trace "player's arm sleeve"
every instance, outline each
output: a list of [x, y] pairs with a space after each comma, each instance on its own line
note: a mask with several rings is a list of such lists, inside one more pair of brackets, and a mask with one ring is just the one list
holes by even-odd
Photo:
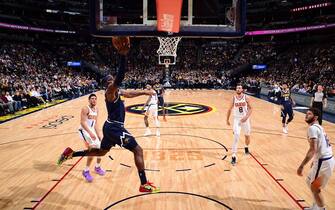
[[152, 91], [144, 90], [120, 90], [120, 94], [126, 98], [133, 98], [138, 96], [147, 95], [153, 95]]
[[313, 140], [318, 138], [318, 134], [319, 130], [316, 126], [310, 126], [308, 130], [308, 139], [313, 139]]
[[125, 76], [126, 68], [126, 56], [121, 55], [120, 64], [119, 69], [116, 76], [114, 84], [117, 86], [120, 86]]

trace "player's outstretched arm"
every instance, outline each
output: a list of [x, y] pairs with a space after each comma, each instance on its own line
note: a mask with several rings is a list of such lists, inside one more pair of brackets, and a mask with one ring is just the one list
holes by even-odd
[[113, 82], [108, 85], [106, 92], [106, 99], [109, 101], [114, 101], [116, 97], [116, 93], [118, 90], [118, 88], [121, 84], [125, 76], [125, 73], [127, 69], [126, 60], [126, 55], [128, 54], [130, 47], [130, 42], [129, 37], [113, 37], [112, 41], [114, 46], [117, 50], [118, 52], [121, 56], [119, 67], [117, 74]]
[[155, 91], [153, 90], [121, 90], [121, 95], [127, 98], [132, 98], [144, 95], [150, 95], [150, 96], [155, 94]]
[[116, 97], [116, 93], [124, 78], [126, 69], [126, 56], [122, 55], [121, 56], [119, 69], [115, 78], [113, 82], [108, 85], [106, 92], [106, 99], [109, 101], [114, 101]]

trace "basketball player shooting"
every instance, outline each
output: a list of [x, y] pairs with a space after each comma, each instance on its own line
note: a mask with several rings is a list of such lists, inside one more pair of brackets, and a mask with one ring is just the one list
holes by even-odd
[[105, 122], [103, 128], [103, 138], [101, 142], [101, 148], [96, 148], [80, 151], [74, 151], [69, 147], [64, 150], [58, 161], [58, 165], [60, 165], [65, 161], [73, 157], [88, 156], [103, 156], [116, 144], [130, 151], [134, 154], [134, 159], [138, 172], [141, 184], [139, 188], [139, 192], [156, 192], [160, 190], [147, 180], [144, 168], [143, 149], [138, 144], [133, 136], [124, 128], [125, 114], [125, 106], [120, 96], [127, 98], [131, 98], [143, 95], [154, 95], [156, 91], [142, 90], [120, 90], [119, 87], [124, 79], [126, 68], [126, 56], [130, 48], [130, 44], [129, 37], [114, 37], [112, 41], [114, 46], [118, 51], [121, 56], [120, 67], [115, 77], [110, 75], [106, 76], [103, 81], [104, 81], [106, 87], [105, 98], [106, 106], [108, 114], [108, 118]]
[[233, 125], [233, 129], [234, 139], [232, 149], [233, 154], [232, 155], [232, 159], [231, 163], [232, 165], [236, 165], [237, 161], [237, 157], [236, 156], [238, 143], [240, 135], [241, 127], [245, 135], [245, 154], [249, 154], [249, 151], [248, 146], [250, 143], [250, 135], [251, 129], [250, 122], [249, 118], [252, 112], [252, 108], [251, 104], [250, 99], [248, 96], [243, 93], [243, 89], [242, 85], [238, 84], [236, 87], [236, 94], [233, 98], [232, 102], [228, 110], [227, 115], [227, 125], [230, 126], [230, 120], [231, 111], [234, 110], [233, 114], [234, 120]]

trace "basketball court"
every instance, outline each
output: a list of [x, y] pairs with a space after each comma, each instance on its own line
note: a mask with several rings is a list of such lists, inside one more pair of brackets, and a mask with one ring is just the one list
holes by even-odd
[[[82, 171], [86, 164], [86, 157], [76, 158], [67, 161], [61, 166], [57, 166], [56, 162], [63, 150], [69, 146], [75, 150], [85, 149], [84, 143], [79, 137], [78, 130], [80, 123], [80, 108], [87, 104], [87, 96], [83, 96], [0, 124], [1, 139], [0, 144], [1, 171], [0, 178], [0, 209], [98, 209], [147, 210], [151, 209], [170, 210], [176, 209], [189, 210], [243, 209], [254, 210], [263, 210], [302, 209], [313, 204], [312, 195], [305, 183], [309, 168], [305, 166], [303, 178], [297, 175], [297, 168], [305, 156], [309, 146], [306, 136], [308, 126], [302, 113], [294, 111], [295, 117], [289, 127], [289, 134], [283, 134], [280, 113], [280, 106], [252, 96], [253, 112], [251, 116], [251, 134], [250, 155], [244, 155], [243, 133], [241, 134], [236, 165], [230, 164], [233, 139], [232, 126], [226, 126], [227, 111], [235, 91], [223, 90], [187, 90], [167, 89], [164, 97], [167, 107], [167, 122], [161, 120], [160, 137], [154, 135], [144, 136], [145, 129], [142, 106], [148, 98], [144, 96], [124, 100], [127, 112], [125, 126], [133, 135], [144, 150], [145, 171], [148, 179], [160, 187], [160, 193], [139, 193], [138, 172], [134, 162], [132, 153], [123, 148], [116, 146], [102, 158], [102, 166], [106, 171], [105, 177], [92, 173], [94, 179], [92, 183], [86, 182], [82, 175]], [[129, 4], [125, 1], [116, 1], [114, 5], [102, 0], [89, 0], [90, 33], [93, 37], [110, 39], [114, 36], [147, 37], [156, 37], [160, 47], [152, 56], [157, 56], [157, 64], [164, 65], [164, 87], [170, 88], [169, 77], [171, 65], [176, 65], [179, 41], [190, 38], [225, 38], [239, 38], [244, 36], [246, 21], [246, 0], [230, 0], [212, 8], [220, 8], [213, 11], [206, 9], [213, 1], [187, 0], [160, 1], [152, 0], [142, 0], [135, 4]], [[322, 191], [328, 209], [335, 209], [335, 180], [332, 176], [326, 189]], [[100, 129], [107, 118], [104, 91], [97, 91]], [[335, 124], [325, 121], [323, 126], [331, 140], [330, 144], [335, 145]], [[127, 11], [131, 12], [132, 16], [139, 19], [129, 19]], [[210, 21], [204, 22], [203, 17], [213, 17]]]
[[[167, 122], [161, 122], [161, 136], [143, 136], [144, 130], [143, 115], [127, 113], [126, 126], [133, 134], [144, 150], [145, 163], [149, 180], [161, 187], [161, 192], [154, 194], [139, 194], [138, 189], [138, 177], [131, 153], [119, 147], [115, 147], [102, 159], [102, 166], [108, 171], [104, 177], [93, 174], [94, 179], [93, 183], [87, 183], [81, 174], [86, 162], [85, 158], [75, 158], [66, 162], [61, 168], [56, 165], [56, 160], [65, 147], [70, 146], [76, 149], [83, 149], [84, 145], [77, 132], [80, 118], [79, 108], [88, 101], [86, 96], [4, 123], [0, 125], [2, 136], [0, 147], [2, 173], [0, 177], [2, 189], [0, 195], [1, 199], [0, 208], [5, 209], [79, 209], [135, 209], [139, 210], [154, 209], [297, 209], [311, 205], [312, 197], [305, 183], [305, 178], [296, 175], [296, 171], [308, 147], [306, 136], [307, 125], [304, 121], [304, 114], [295, 111], [295, 118], [290, 127], [289, 135], [281, 134], [280, 107], [256, 98], [252, 98], [254, 109], [251, 119], [252, 129], [251, 155], [244, 155], [242, 140], [239, 145], [238, 160], [236, 167], [230, 164], [230, 151], [233, 137], [231, 128], [225, 124], [226, 111], [233, 92], [217, 90], [171, 90], [166, 93], [166, 102], [179, 104], [180, 116], [169, 116]], [[328, 187], [324, 192], [328, 208], [335, 208], [334, 195], [335, 180], [331, 179]], [[101, 111], [100, 126], [106, 117], [103, 92], [101, 90], [98, 94], [98, 106]], [[324, 126], [331, 140], [335, 138], [334, 124], [324, 122]], [[135, 99], [126, 99], [126, 106], [144, 103], [147, 97], [140, 97]], [[210, 108], [205, 112], [196, 114], [195, 109], [201, 109], [199, 105]], [[304, 174], [309, 171], [306, 167]]]

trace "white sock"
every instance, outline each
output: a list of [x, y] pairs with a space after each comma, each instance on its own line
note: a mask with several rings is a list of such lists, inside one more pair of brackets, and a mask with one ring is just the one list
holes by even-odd
[[89, 166], [86, 166], [84, 170], [85, 172], [89, 171]]
[[160, 122], [157, 117], [155, 120], [155, 123], [156, 127], [160, 127]]
[[96, 163], [95, 167], [100, 167], [100, 164], [98, 163]]
[[235, 153], [237, 152], [238, 143], [239, 139], [239, 135], [235, 134], [234, 135], [234, 139], [232, 147], [232, 152]]

